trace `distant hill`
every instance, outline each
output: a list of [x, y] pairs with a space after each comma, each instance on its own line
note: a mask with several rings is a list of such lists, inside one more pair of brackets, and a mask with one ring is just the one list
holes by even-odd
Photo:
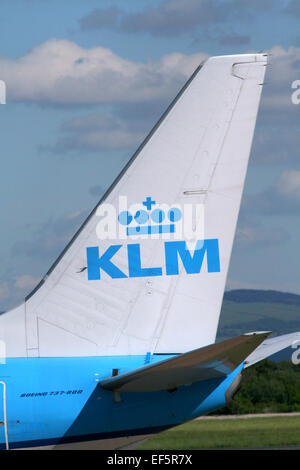
[[300, 331], [300, 295], [270, 290], [256, 290], [243, 289], [239, 290], [225, 291], [217, 337], [219, 341], [228, 338], [233, 337], [246, 332], [261, 330], [268, 330], [272, 331], [274, 335], [286, 334], [291, 332]]
[[255, 302], [272, 303], [277, 303], [293, 305], [300, 305], [300, 295], [272, 290], [258, 290], [242, 289], [225, 292], [224, 296], [224, 300], [242, 303], [251, 303]]

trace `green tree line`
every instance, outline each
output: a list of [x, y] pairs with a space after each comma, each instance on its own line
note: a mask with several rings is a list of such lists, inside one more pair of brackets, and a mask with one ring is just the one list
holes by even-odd
[[225, 407], [211, 414], [240, 414], [257, 413], [280, 412], [287, 412], [300, 411], [300, 365], [295, 365], [290, 361], [284, 361], [277, 363], [268, 360], [264, 360], [244, 370], [242, 374], [242, 382], [231, 403]]

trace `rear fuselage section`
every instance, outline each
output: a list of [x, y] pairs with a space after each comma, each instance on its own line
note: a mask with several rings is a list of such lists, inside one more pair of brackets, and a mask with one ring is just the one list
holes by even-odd
[[[170, 391], [145, 392], [141, 393], [125, 392], [118, 394], [103, 389], [99, 384], [102, 379], [111, 375], [114, 368], [120, 373], [143, 366], [145, 362], [145, 356], [106, 356], [102, 357], [36, 358], [8, 358], [4, 364], [0, 364], [0, 420], [3, 424], [0, 428], [0, 448], [5, 449], [8, 441], [9, 448], [30, 447], [72, 442], [115, 438], [125, 436], [151, 434], [168, 428], [206, 413], [225, 404], [225, 393], [241, 369], [242, 365], [225, 378], [219, 378], [202, 381]], [[159, 361], [169, 356], [153, 356], [153, 361]], [[2, 419], [6, 408], [6, 424]]]

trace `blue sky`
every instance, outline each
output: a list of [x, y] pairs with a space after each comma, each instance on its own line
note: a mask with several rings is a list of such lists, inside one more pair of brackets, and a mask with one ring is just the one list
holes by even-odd
[[121, 169], [199, 62], [208, 56], [256, 51], [269, 51], [271, 55], [261, 105], [228, 279], [228, 288], [269, 288], [300, 293], [300, 256], [298, 247], [300, 236], [299, 208], [300, 204], [299, 126], [300, 107], [291, 103], [291, 82], [300, 79], [300, 2], [296, 0], [140, 0], [121, 1], [43, 0], [2, 0], [0, 24], [0, 78], [7, 84], [7, 105], [0, 105], [1, 143], [1, 224], [0, 311], [16, 304], [30, 291], [47, 270], [77, 228]]

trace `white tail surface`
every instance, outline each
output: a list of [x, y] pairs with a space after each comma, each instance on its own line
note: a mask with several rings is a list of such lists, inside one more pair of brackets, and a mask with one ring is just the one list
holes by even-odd
[[[231, 56], [212, 57], [199, 67], [62, 254], [33, 293], [28, 296], [25, 303], [26, 348], [28, 356], [67, 356], [122, 355], [154, 353], [180, 353], [214, 343], [217, 329], [228, 268], [265, 71], [266, 57], [263, 53]], [[179, 238], [167, 242], [158, 234], [155, 239], [141, 239], [129, 233], [124, 239], [116, 235], [114, 239], [100, 240], [95, 230], [101, 219], [97, 214], [103, 204], [111, 203], [119, 214], [119, 196], [126, 196], [128, 206], [144, 202], [144, 214], [150, 215], [159, 204], [166, 204], [170, 207], [187, 204], [204, 204], [204, 242], [188, 243], [184, 234]], [[173, 226], [173, 232], [180, 229], [174, 217], [166, 223], [157, 218], [156, 225]], [[149, 223], [140, 219], [140, 224], [147, 232]], [[133, 221], [129, 227], [138, 226]]]

